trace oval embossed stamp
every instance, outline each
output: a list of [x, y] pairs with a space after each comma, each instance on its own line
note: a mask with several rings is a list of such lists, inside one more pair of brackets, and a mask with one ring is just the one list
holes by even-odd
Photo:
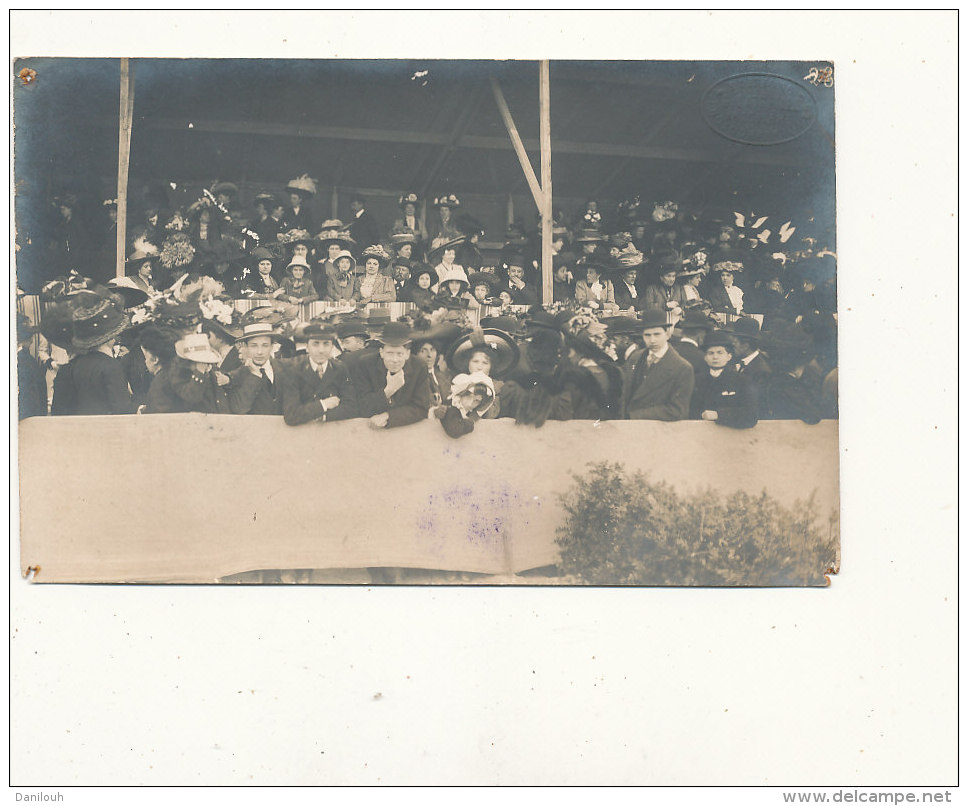
[[768, 73], [746, 73], [727, 77], [718, 81], [707, 90], [702, 99], [702, 114], [709, 126], [720, 135], [736, 142], [752, 145], [774, 145], [790, 141], [806, 132], [815, 121], [817, 112], [815, 100], [807, 89], [790, 78]]

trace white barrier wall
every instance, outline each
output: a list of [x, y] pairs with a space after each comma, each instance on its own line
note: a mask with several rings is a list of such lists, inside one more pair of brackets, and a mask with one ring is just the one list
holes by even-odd
[[572, 477], [592, 461], [620, 461], [674, 484], [682, 491], [710, 485], [722, 492], [766, 490], [785, 504], [816, 490], [822, 513], [838, 506], [837, 423], [762, 422], [750, 431], [736, 431], [704, 422], [550, 422], [537, 431], [503, 420], [480, 422], [472, 434], [453, 441], [435, 420], [376, 433], [364, 420], [290, 427], [275, 417], [174, 414], [145, 416], [33, 418], [20, 423], [21, 568], [38, 567], [36, 582], [114, 581], [204, 582], [255, 569], [397, 566], [495, 574], [513, 573], [556, 563], [555, 531], [563, 516], [558, 496], [571, 487]]

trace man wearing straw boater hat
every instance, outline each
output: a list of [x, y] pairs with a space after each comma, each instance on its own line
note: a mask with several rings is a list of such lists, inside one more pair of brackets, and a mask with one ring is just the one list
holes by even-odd
[[426, 366], [411, 353], [412, 330], [406, 323], [391, 321], [385, 325], [379, 339], [381, 346], [378, 353], [362, 357], [354, 367], [354, 382], [359, 394], [360, 416], [369, 417], [371, 426], [375, 428], [397, 427], [414, 423], [427, 418], [432, 402], [429, 378]]
[[272, 358], [273, 344], [283, 340], [269, 321], [255, 321], [245, 325], [237, 343], [244, 365], [229, 374], [230, 382], [228, 390], [233, 410], [240, 414], [279, 415], [283, 413], [283, 389], [286, 385], [288, 369], [280, 362]]
[[358, 412], [356, 393], [345, 364], [333, 355], [337, 337], [337, 330], [327, 322], [312, 321], [302, 329], [302, 336], [307, 342], [307, 354], [301, 357], [289, 368], [293, 371], [286, 374], [286, 388], [283, 392], [283, 411], [285, 422], [289, 425], [298, 425], [316, 421], [329, 422], [354, 418]]
[[134, 414], [135, 406], [120, 362], [114, 355], [114, 348], [117, 338], [129, 325], [129, 317], [107, 300], [92, 294], [90, 299], [72, 312], [73, 332], [72, 347], [78, 354], [71, 362], [71, 376], [76, 407], [74, 413], [79, 415]]
[[695, 373], [693, 367], [668, 344], [673, 324], [667, 313], [652, 310], [644, 312], [641, 324], [642, 339], [645, 347], [630, 356], [627, 362], [621, 409], [623, 418], [674, 421], [688, 418], [690, 401], [695, 383]]

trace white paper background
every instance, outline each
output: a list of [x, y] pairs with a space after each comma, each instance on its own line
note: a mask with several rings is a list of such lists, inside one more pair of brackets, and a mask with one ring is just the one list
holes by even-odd
[[[140, 16], [13, 14], [13, 57], [34, 55], [655, 58], [834, 60], [836, 66], [841, 354], [843, 571], [828, 590], [386, 589], [32, 586], [19, 579], [15, 528], [11, 540], [11, 776], [19, 792], [77, 784], [568, 783], [945, 786], [956, 782], [956, 107], [956, 17], [954, 13], [537, 14], [347, 13], [333, 17], [229, 12]], [[105, 802], [121, 792], [69, 792], [68, 802]]]

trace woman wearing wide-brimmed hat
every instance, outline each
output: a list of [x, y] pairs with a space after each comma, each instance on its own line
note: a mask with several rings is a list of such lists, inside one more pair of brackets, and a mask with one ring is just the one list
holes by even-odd
[[135, 409], [121, 363], [115, 356], [114, 347], [119, 336], [130, 324], [129, 317], [107, 300], [92, 294], [83, 305], [74, 309], [72, 314], [73, 334], [71, 346], [78, 355], [70, 361], [74, 402], [74, 414], [133, 414]]
[[317, 190], [316, 181], [308, 176], [308, 174], [304, 174], [294, 179], [289, 181], [285, 188], [289, 201], [289, 207], [285, 213], [286, 222], [289, 227], [311, 231], [315, 224], [313, 216], [308, 204], [311, 199], [316, 196]]
[[[454, 211], [460, 208], [461, 204], [460, 200], [454, 193], [438, 196], [433, 199], [433, 205], [437, 210], [439, 218], [439, 224], [430, 231], [430, 247], [435, 248], [441, 244], [459, 238], [462, 234], [453, 219]], [[428, 262], [434, 262], [428, 258]]]
[[357, 268], [357, 262], [350, 251], [344, 249], [336, 253], [335, 257], [331, 259], [332, 269], [326, 269], [326, 290], [324, 299], [333, 302], [352, 302], [353, 298]]
[[575, 300], [581, 307], [588, 307], [600, 311], [610, 311], [614, 312], [618, 310], [615, 298], [614, 285], [604, 275], [613, 268], [613, 264], [602, 259], [588, 261], [581, 266], [585, 274], [584, 278], [577, 281], [575, 287]]
[[363, 306], [372, 303], [396, 302], [396, 289], [393, 279], [382, 272], [390, 263], [390, 256], [381, 245], [372, 245], [363, 250], [361, 257], [364, 268], [364, 273], [356, 277], [353, 294], [353, 299]]
[[135, 286], [150, 296], [156, 295], [158, 291], [154, 284], [154, 271], [159, 259], [158, 252], [150, 253], [139, 249], [132, 253], [125, 262], [125, 275], [131, 279]]
[[414, 330], [411, 345], [411, 353], [424, 363], [428, 370], [434, 407], [439, 406], [449, 397], [452, 373], [446, 362], [446, 355], [451, 346], [462, 334], [461, 327], [451, 322], [443, 322], [439, 324], [423, 330]]
[[311, 268], [303, 256], [293, 256], [286, 268], [287, 276], [282, 285], [283, 292], [281, 298], [290, 303], [299, 305], [309, 303], [320, 299], [317, 291], [308, 275]]
[[[503, 388], [503, 381], [517, 366], [520, 359], [520, 349], [510, 334], [502, 330], [491, 328], [476, 328], [452, 344], [446, 356], [447, 364], [454, 373], [481, 373], [493, 379], [496, 393], [499, 398]], [[487, 411], [487, 419], [493, 419], [500, 416], [500, 399]]]
[[207, 413], [231, 413], [227, 390], [230, 378], [217, 370], [222, 357], [212, 348], [205, 333], [190, 333], [185, 335], [174, 344], [174, 356], [153, 376], [144, 413], [202, 412]]
[[476, 302], [482, 306], [491, 306], [500, 304], [496, 297], [500, 288], [500, 280], [494, 273], [488, 272], [475, 271], [470, 274], [468, 278], [470, 292]]
[[466, 273], [461, 266], [454, 264], [448, 268], [438, 268], [438, 276], [439, 282], [435, 302], [438, 307], [459, 308], [477, 308], [481, 306], [469, 291], [469, 283]]
[[283, 291], [280, 285], [272, 275], [274, 263], [272, 253], [264, 247], [260, 246], [251, 251], [251, 259], [255, 264], [255, 271], [251, 271], [243, 277], [241, 291], [248, 299], [277, 299], [282, 296]]
[[714, 311], [721, 314], [739, 315], [743, 312], [744, 304], [744, 291], [735, 284], [736, 275], [743, 271], [743, 264], [733, 253], [727, 255], [722, 255], [712, 264], [712, 273], [703, 287], [703, 295], [710, 303]]
[[441, 405], [434, 410], [434, 414], [440, 421], [447, 435], [453, 438], [458, 438], [472, 432], [477, 421], [486, 416], [492, 409], [497, 399], [493, 382], [487, 375], [479, 372], [455, 376], [447, 405]]
[[469, 271], [479, 269], [483, 264], [483, 256], [478, 246], [480, 239], [485, 235], [485, 229], [482, 223], [472, 216], [464, 214], [458, 217], [456, 224], [457, 228], [464, 235], [465, 241], [459, 245], [455, 261]]
[[422, 249], [428, 240], [428, 234], [426, 229], [422, 224], [416, 210], [421, 201], [416, 193], [410, 192], [400, 196], [398, 203], [401, 210], [401, 217], [394, 221], [390, 231], [391, 239], [393, 235], [409, 232], [413, 233], [415, 244]]
[[455, 261], [458, 248], [464, 241], [463, 235], [451, 240], [442, 242], [429, 251], [427, 258], [427, 262], [434, 267], [438, 276], [435, 280], [435, 287], [442, 272], [448, 272], [455, 267], [462, 269], [463, 267]]

